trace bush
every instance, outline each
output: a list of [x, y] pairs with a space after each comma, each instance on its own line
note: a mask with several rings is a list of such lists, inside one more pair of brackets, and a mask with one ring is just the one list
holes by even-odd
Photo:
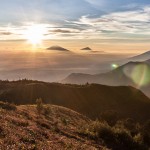
[[146, 122], [143, 127], [141, 133], [143, 137], [143, 141], [146, 145], [150, 147], [150, 120]]
[[65, 126], [68, 125], [69, 121], [68, 119], [67, 121], [67, 119], [63, 117], [62, 119], [61, 117], [61, 120], [64, 126], [65, 124]]
[[119, 116], [117, 112], [112, 110], [108, 110], [110, 111], [106, 111], [102, 113], [101, 114], [100, 116], [102, 120], [104, 120], [111, 126], [115, 125], [119, 118]]
[[14, 111], [18, 108], [13, 104], [12, 104], [5, 102], [1, 102], [0, 100], [0, 108], [8, 110], [10, 110]]
[[113, 127], [109, 126], [106, 122], [94, 121], [88, 125], [83, 128], [81, 130], [83, 134], [88, 136], [90, 138], [95, 139], [95, 141], [99, 143], [100, 142], [104, 143], [104, 145], [111, 149], [116, 150], [131, 150], [129, 149], [136, 150], [143, 150], [146, 148], [142, 146], [142, 144], [137, 142], [131, 135], [129, 131], [124, 128], [124, 126], [119, 126]]
[[[111, 129], [109, 125], [105, 122], [93, 121], [95, 122], [91, 123], [91, 125], [89, 127], [89, 131], [94, 133], [94, 135], [98, 138], [105, 137], [105, 133], [107, 132], [111, 132]], [[107, 136], [106, 138], [108, 138]]]
[[80, 133], [84, 134], [85, 135], [89, 135], [87, 136], [93, 139], [97, 140], [101, 138], [101, 136], [105, 136], [105, 132], [111, 132], [111, 127], [105, 122], [100, 122], [97, 120], [98, 121], [93, 121], [88, 125], [81, 128]]
[[43, 100], [40, 98], [36, 100], [37, 107], [36, 105], [36, 107], [39, 115], [42, 114], [43, 110]]
[[44, 115], [50, 115], [52, 111], [50, 105], [45, 105], [47, 106], [43, 107], [44, 111], [43, 109]]

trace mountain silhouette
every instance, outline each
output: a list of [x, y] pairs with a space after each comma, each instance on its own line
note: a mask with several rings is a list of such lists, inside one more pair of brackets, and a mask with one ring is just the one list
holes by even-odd
[[89, 47], [84, 47], [86, 48], [82, 48], [81, 50], [85, 51], [89, 51], [93, 50]]
[[[149, 60], [146, 61], [142, 62], [129, 62], [113, 70], [106, 73], [98, 74], [94, 75], [86, 74], [75, 74], [73, 73], [71, 74], [63, 80], [62, 79], [62, 83], [82, 84], [89, 83], [97, 83], [107, 85], [115, 86], [119, 86], [123, 85], [128, 86], [128, 85], [136, 87], [138, 86], [137, 84], [139, 83], [140, 85], [140, 78], [147, 78], [144, 82], [149, 82], [144, 84], [148, 84], [139, 88], [144, 92], [144, 93], [150, 97], [150, 92], [149, 94], [150, 88], [150, 79], [148, 79], [150, 74], [150, 67]], [[140, 72], [144, 71], [143, 74]], [[134, 81], [135, 80], [137, 81]]]
[[17, 104], [35, 104], [35, 100], [38, 98], [43, 98], [44, 103], [48, 103], [63, 106], [72, 109], [93, 119], [99, 118], [101, 114], [110, 110], [118, 113], [120, 118], [132, 118], [138, 121], [141, 121], [149, 119], [150, 113], [150, 99], [147, 97], [139, 90], [129, 86], [122, 86], [116, 87], [94, 84], [78, 85], [74, 85], [54, 83], [50, 83], [35, 81], [16, 81], [10, 82], [4, 81], [6, 82], [1, 82], [0, 95], [0, 99]]
[[146, 52], [141, 54], [133, 57], [129, 58], [130, 61], [144, 61], [150, 59], [150, 51], [148, 51]]
[[150, 65], [150, 59], [149, 59], [144, 62]]
[[52, 46], [46, 49], [48, 50], [61, 51], [68, 51], [66, 52], [70, 51], [62, 47], [58, 46]]

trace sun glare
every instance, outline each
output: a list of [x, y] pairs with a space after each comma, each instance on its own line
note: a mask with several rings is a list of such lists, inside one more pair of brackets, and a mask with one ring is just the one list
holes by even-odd
[[26, 32], [24, 34], [26, 40], [27, 38], [27, 40], [30, 44], [35, 45], [41, 44], [43, 39], [44, 39], [44, 35], [47, 33], [47, 29], [45, 25], [39, 24], [35, 24], [28, 26], [24, 32]]

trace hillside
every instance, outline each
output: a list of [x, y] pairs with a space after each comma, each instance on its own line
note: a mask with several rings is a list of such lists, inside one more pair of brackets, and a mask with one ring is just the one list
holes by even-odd
[[46, 105], [42, 103], [38, 103], [35, 105], [25, 105], [15, 106], [14, 104], [6, 103], [0, 101], [0, 150], [12, 149], [16, 150], [20, 149], [37, 150], [57, 150], [59, 149], [64, 150], [68, 150], [72, 149], [74, 150], [78, 149], [85, 150], [107, 150], [111, 149], [116, 150], [148, 150], [150, 145], [150, 141], [149, 128], [150, 122], [145, 123], [144, 125], [138, 124], [131, 119], [121, 120], [117, 120], [117, 123], [111, 127], [106, 121], [93, 121], [82, 115], [76, 112], [66, 108], [54, 105]]
[[42, 98], [45, 103], [48, 103], [67, 107], [87, 116], [91, 118], [91, 119], [95, 119], [101, 117], [101, 114], [106, 114], [110, 111], [117, 113], [119, 118], [132, 118], [138, 121], [145, 121], [149, 119], [150, 113], [150, 99], [145, 96], [142, 92], [134, 88], [129, 86], [127, 87], [123, 86], [115, 87], [100, 85], [96, 84], [78, 85], [71, 85], [55, 83], [50, 83], [35, 81], [31, 81], [25, 80], [23, 81], [16, 81], [12, 82], [6, 81], [1, 81], [0, 88], [0, 99], [5, 101], [12, 102], [16, 104], [34, 104], [37, 98]]
[[0, 123], [1, 121], [0, 130], [0, 150], [13, 149], [28, 149], [32, 150], [35, 149], [39, 150], [43, 149], [45, 150], [72, 149], [85, 149], [91, 150], [102, 149], [102, 146], [96, 144], [93, 140], [87, 139], [81, 136], [79, 136], [78, 131], [80, 127], [84, 124], [88, 124], [91, 120], [87, 118], [78, 113], [66, 108], [58, 106], [49, 105], [50, 111], [45, 114], [38, 115], [35, 105], [25, 105], [17, 106], [15, 110], [11, 110], [10, 104], [5, 104], [5, 109], [2, 109], [1, 107], [3, 103], [0, 102]]

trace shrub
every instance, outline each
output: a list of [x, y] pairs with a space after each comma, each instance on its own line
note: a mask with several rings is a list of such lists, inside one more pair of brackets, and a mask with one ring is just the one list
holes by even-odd
[[89, 137], [93, 139], [98, 140], [100, 138], [102, 137], [100, 136], [104, 136], [105, 132], [109, 131], [108, 132], [111, 130], [111, 129], [109, 125], [105, 122], [99, 122], [97, 119], [96, 121], [92, 121], [89, 125], [84, 126], [78, 131], [81, 133], [88, 136]]
[[89, 131], [94, 133], [94, 134], [97, 138], [101, 138], [102, 137], [100, 136], [105, 137], [105, 133], [107, 132], [111, 132], [111, 129], [109, 125], [105, 122], [94, 121], [94, 123], [93, 121], [89, 127]]
[[129, 130], [130, 131], [132, 136], [133, 136], [139, 133], [140, 128], [140, 124], [134, 121], [133, 119], [130, 118], [126, 119], [123, 123], [125, 128]]
[[63, 117], [62, 119], [61, 117], [61, 120], [63, 124], [64, 125], [68, 125], [69, 121], [68, 119], [67, 121], [67, 119]]
[[49, 105], [47, 105], [44, 107], [43, 108], [44, 115], [50, 115], [52, 111], [51, 108], [51, 106]]
[[150, 147], [150, 120], [146, 122], [143, 127], [141, 133], [143, 137], [143, 141], [146, 145]]
[[136, 142], [134, 138], [131, 135], [129, 131], [124, 128], [124, 126], [119, 126], [113, 127], [109, 126], [106, 122], [94, 121], [88, 125], [83, 128], [82, 127], [82, 132], [84, 135], [88, 135], [89, 138], [95, 139], [96, 142], [100, 142], [103, 141], [104, 145], [105, 145], [109, 148], [115, 150], [131, 150], [129, 149], [136, 150], [144, 150], [144, 148], [141, 143]]
[[117, 112], [112, 110], [108, 110], [110, 111], [106, 111], [102, 113], [101, 114], [100, 116], [102, 120], [104, 120], [111, 126], [115, 125], [117, 121], [119, 118], [119, 116]]
[[12, 110], [14, 111], [18, 108], [13, 104], [12, 104], [5, 102], [1, 102], [0, 100], [0, 108], [8, 110]]
[[37, 106], [36, 106], [39, 116], [43, 111], [43, 100], [40, 98], [36, 100], [36, 101]]

